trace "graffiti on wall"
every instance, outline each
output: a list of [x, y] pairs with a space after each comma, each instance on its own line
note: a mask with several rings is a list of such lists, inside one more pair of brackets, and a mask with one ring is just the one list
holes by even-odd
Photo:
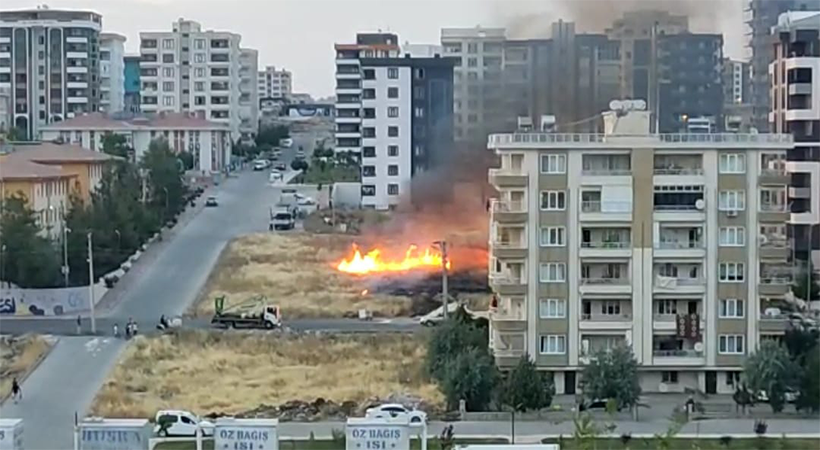
[[[19, 315], [52, 316], [68, 315], [89, 310], [89, 287], [74, 287], [72, 288], [42, 289], [22, 289], [16, 288], [0, 289], [0, 315]], [[95, 302], [99, 301], [106, 292], [104, 285], [96, 285], [95, 290]]]

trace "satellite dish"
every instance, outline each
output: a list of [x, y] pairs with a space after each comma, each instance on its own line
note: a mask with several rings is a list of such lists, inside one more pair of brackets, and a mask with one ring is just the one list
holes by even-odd
[[695, 204], [695, 208], [698, 210], [704, 210], [705, 206], [705, 204], [704, 200], [700, 199], [698, 199]]
[[703, 343], [701, 342], [696, 342], [694, 345], [694, 350], [698, 352], [702, 352], [703, 350]]
[[622, 101], [618, 100], [612, 100], [609, 104], [610, 110], [616, 111], [624, 109], [624, 105]]
[[633, 101], [633, 109], [636, 110], [641, 111], [645, 110], [647, 105], [645, 101], [640, 99], [638, 100]]
[[659, 386], [659, 391], [662, 393], [667, 393], [668, 391], [668, 386], [667, 384], [662, 382]]

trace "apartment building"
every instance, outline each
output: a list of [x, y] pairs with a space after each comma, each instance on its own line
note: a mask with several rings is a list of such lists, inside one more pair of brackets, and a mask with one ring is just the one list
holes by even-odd
[[116, 112], [123, 111], [124, 107], [125, 69], [125, 62], [124, 45], [126, 40], [125, 36], [114, 33], [102, 33], [100, 36], [100, 111], [107, 112]]
[[141, 111], [148, 113], [165, 112], [204, 112], [206, 119], [229, 124], [233, 141], [241, 139], [240, 98], [240, 35], [223, 31], [203, 30], [201, 24], [190, 20], [180, 19], [173, 23], [171, 32], [140, 32], [140, 75], [141, 89], [140, 93]]
[[126, 55], [124, 58], [124, 104], [123, 111], [132, 113], [136, 113], [140, 111], [140, 63], [141, 57], [138, 55]]
[[0, 87], [0, 133], [6, 133], [11, 129], [13, 121], [12, 119], [13, 115], [13, 111], [11, 97], [11, 89], [8, 87]]
[[13, 124], [25, 138], [34, 138], [42, 126], [81, 114], [98, 110], [100, 103], [100, 46], [99, 37], [102, 19], [99, 14], [87, 11], [53, 10], [46, 7], [35, 9], [12, 11], [0, 11], [0, 87], [10, 88], [14, 111]]
[[639, 364], [641, 388], [646, 392], [680, 392], [689, 387], [709, 393], [733, 393], [745, 357], [763, 339], [784, 334], [788, 304], [783, 298], [790, 289], [789, 243], [786, 236], [788, 175], [785, 170], [786, 153], [794, 147], [790, 134], [649, 134], [651, 115], [634, 102], [616, 104], [621, 111], [604, 112], [604, 134], [517, 133], [491, 135], [487, 146], [500, 156], [501, 167], [490, 170], [489, 179], [499, 193], [491, 205], [490, 285], [495, 294], [490, 317], [490, 345], [500, 368], [510, 368], [525, 353], [542, 369], [554, 373], [557, 393], [575, 394], [582, 369], [598, 351], [629, 344]]
[[750, 63], [743, 61], [724, 58], [722, 66], [722, 79], [724, 103], [729, 104], [736, 104], [747, 103], [751, 100], [750, 84], [751, 68]]
[[260, 99], [275, 98], [288, 98], [292, 93], [292, 73], [285, 69], [277, 70], [275, 66], [267, 66], [264, 71], [258, 71], [258, 94]]
[[769, 78], [772, 82], [771, 89], [772, 108], [769, 117], [771, 130], [781, 133], [790, 133], [794, 136], [795, 148], [789, 152], [787, 166], [791, 176], [789, 195], [791, 206], [790, 234], [796, 258], [805, 261], [812, 259], [815, 268], [820, 267], [820, 190], [820, 11], [810, 12], [792, 12], [782, 14], [772, 32], [775, 42], [774, 60], [769, 67]]
[[239, 108], [240, 128], [241, 138], [243, 142], [252, 142], [258, 130], [259, 124], [259, 118], [258, 73], [258, 51], [253, 49], [244, 48], [240, 50], [239, 87]]
[[480, 149], [489, 133], [502, 131], [508, 116], [505, 106], [502, 80], [504, 44], [506, 40], [506, 32], [504, 28], [485, 28], [480, 26], [473, 28], [442, 28], [441, 33], [441, 45], [446, 56], [458, 58], [460, 63], [455, 66], [454, 80], [455, 142], [467, 145], [473, 145]]

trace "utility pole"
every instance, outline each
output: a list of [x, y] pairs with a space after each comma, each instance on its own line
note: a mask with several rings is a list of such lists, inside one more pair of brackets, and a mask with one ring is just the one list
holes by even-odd
[[67, 245], [67, 236], [71, 231], [66, 225], [65, 218], [63, 221], [63, 270], [65, 287], [69, 287], [69, 271]]
[[94, 291], [94, 271], [93, 256], [92, 237], [92, 233], [90, 230], [87, 234], [88, 252], [89, 274], [89, 301], [91, 325], [91, 330], [92, 334], [96, 334], [96, 327], [94, 311], [95, 296]]
[[448, 259], [447, 244], [445, 240], [444, 240], [434, 242], [438, 245], [441, 251], [442, 267], [442, 291], [443, 313], [443, 317], [446, 321], [449, 315], [448, 310], [448, 271], [447, 267]]

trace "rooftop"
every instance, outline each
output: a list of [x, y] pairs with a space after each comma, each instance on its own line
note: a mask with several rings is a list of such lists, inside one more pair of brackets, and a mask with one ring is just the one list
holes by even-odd
[[11, 155], [0, 155], [0, 180], [4, 181], [23, 180], [33, 180], [68, 177], [72, 175], [64, 174], [60, 168], [43, 164], [39, 164], [23, 158], [17, 158]]
[[152, 129], [198, 129], [227, 130], [229, 126], [223, 123], [214, 122], [184, 113], [162, 113], [150, 116], [126, 116], [108, 115], [97, 112], [79, 116], [43, 127], [45, 131], [86, 129], [101, 130], [129, 130]]
[[650, 148], [721, 148], [754, 149], [762, 148], [775, 149], [788, 149], [794, 146], [792, 134], [752, 134], [730, 133], [706, 133], [638, 134], [614, 134], [592, 133], [588, 134], [572, 133], [517, 132], [505, 134], [491, 134], [488, 139], [488, 149], [519, 150], [550, 148], [633, 148], [645, 147]]
[[44, 142], [35, 144], [18, 144], [13, 147], [14, 151], [6, 156], [8, 160], [25, 160], [41, 164], [54, 164], [88, 162], [103, 162], [111, 160], [115, 158], [108, 154], [86, 149], [74, 144], [61, 144], [49, 142]]

